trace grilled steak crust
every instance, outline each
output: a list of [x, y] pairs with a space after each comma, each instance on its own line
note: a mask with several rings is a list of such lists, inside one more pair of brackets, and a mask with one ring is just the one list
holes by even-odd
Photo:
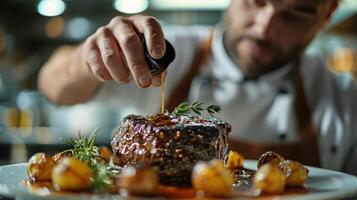
[[115, 131], [111, 144], [113, 151], [113, 164], [120, 167], [131, 166], [150, 166], [158, 168], [160, 176], [160, 183], [174, 185], [190, 185], [192, 168], [195, 163], [200, 160], [207, 161], [215, 158], [224, 160], [228, 150], [228, 134], [231, 130], [231, 125], [216, 119], [211, 119], [186, 115], [184, 116], [175, 116], [167, 114], [158, 114], [158, 115], [146, 117], [134, 115], [130, 115], [124, 118], [121, 124]]

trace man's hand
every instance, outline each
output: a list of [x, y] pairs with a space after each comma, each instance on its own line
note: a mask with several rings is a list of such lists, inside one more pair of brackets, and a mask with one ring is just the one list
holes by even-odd
[[143, 48], [140, 41], [139, 34], [144, 33], [146, 43], [149, 53], [152, 57], [157, 59], [162, 57], [165, 52], [165, 39], [160, 24], [155, 18], [148, 16], [133, 16], [128, 18], [122, 17], [114, 17], [109, 24], [100, 28], [92, 35], [87, 39], [81, 47], [81, 56], [88, 65], [95, 76], [102, 81], [114, 80], [120, 83], [129, 83], [132, 76], [138, 87], [161, 86], [160, 75], [152, 77], [144, 57]]

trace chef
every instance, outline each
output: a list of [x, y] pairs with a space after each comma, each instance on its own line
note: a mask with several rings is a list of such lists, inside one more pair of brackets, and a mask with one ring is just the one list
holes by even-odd
[[214, 27], [197, 26], [185, 27], [171, 26], [163, 28], [155, 18], [148, 16], [115, 17], [106, 25], [101, 27], [78, 46], [64, 46], [59, 48], [41, 69], [38, 82], [39, 88], [48, 99], [59, 105], [70, 105], [87, 101], [94, 101], [124, 109], [129, 109], [128, 113], [145, 114], [154, 114], [160, 111], [160, 89], [154, 87], [162, 85], [160, 75], [152, 76], [145, 60], [139, 36], [142, 32], [145, 36], [148, 53], [154, 58], [161, 58], [165, 52], [165, 38], [173, 44], [176, 52], [176, 59], [168, 69], [166, 75], [166, 108], [171, 110], [181, 102], [199, 100], [209, 104], [219, 104], [223, 110], [218, 117], [232, 124], [232, 132], [230, 136], [230, 146], [248, 158], [258, 158], [261, 153], [270, 150], [278, 152], [287, 158], [298, 160], [302, 163], [357, 174], [357, 89], [351, 74], [337, 74], [330, 71], [324, 62], [319, 58], [309, 56], [304, 53], [305, 48], [314, 37], [327, 23], [339, 3], [335, 0], [232, 0], [224, 14], [220, 23]]

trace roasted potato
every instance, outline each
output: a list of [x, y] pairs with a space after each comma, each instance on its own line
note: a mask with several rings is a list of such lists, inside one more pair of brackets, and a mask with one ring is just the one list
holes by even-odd
[[122, 171], [119, 178], [119, 187], [125, 190], [130, 194], [134, 195], [138, 195], [149, 196], [155, 194], [157, 186], [159, 185], [159, 176], [157, 170], [154, 169], [149, 167], [137, 167], [139, 168], [131, 167], [127, 167], [122, 170]]
[[60, 190], [71, 190], [73, 191], [89, 189], [91, 181], [92, 173], [91, 169], [84, 163], [72, 157], [66, 157], [53, 169], [52, 174], [52, 179], [55, 189]]
[[216, 160], [212, 160], [208, 162], [199, 162], [194, 166], [192, 174], [192, 185], [196, 191], [203, 191], [206, 195], [214, 197], [225, 197], [229, 196], [232, 190], [233, 178], [231, 172], [224, 167], [223, 162]]
[[268, 163], [260, 167], [257, 171], [253, 178], [253, 187], [260, 190], [261, 192], [266, 193], [280, 193], [284, 191], [285, 183], [285, 177], [281, 170], [276, 166]]
[[265, 153], [259, 158], [257, 165], [257, 168], [259, 168], [265, 164], [269, 163], [275, 166], [278, 166], [280, 162], [284, 161], [285, 160], [282, 156], [277, 153], [270, 151], [269, 151]]
[[281, 162], [279, 165], [279, 167], [283, 173], [286, 178], [286, 185], [289, 186], [304, 186], [305, 182], [307, 178], [308, 173], [308, 169], [298, 162], [289, 160], [288, 160]]
[[56, 162], [49, 156], [44, 153], [36, 153], [29, 159], [28, 164], [27, 172], [29, 177], [32, 181], [50, 181], [51, 179], [51, 175], [52, 171], [56, 164]]
[[243, 163], [244, 159], [243, 156], [238, 153], [234, 151], [229, 151], [225, 167], [228, 169], [233, 170], [238, 168], [243, 167]]
[[56, 154], [52, 156], [52, 158], [57, 164], [61, 162], [64, 158], [73, 156], [73, 153], [70, 151], [64, 151], [62, 152], [56, 153]]

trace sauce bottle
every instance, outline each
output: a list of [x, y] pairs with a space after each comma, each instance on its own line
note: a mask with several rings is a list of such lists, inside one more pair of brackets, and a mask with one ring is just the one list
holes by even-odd
[[175, 51], [172, 45], [165, 39], [166, 46], [166, 50], [164, 55], [163, 57], [159, 59], [155, 59], [151, 57], [147, 49], [146, 42], [144, 35], [145, 34], [141, 34], [140, 37], [141, 43], [144, 49], [144, 53], [145, 59], [149, 67], [150, 71], [153, 76], [156, 75], [160, 74], [160, 73], [165, 71], [171, 62], [173, 62], [173, 61], [175, 57]]

